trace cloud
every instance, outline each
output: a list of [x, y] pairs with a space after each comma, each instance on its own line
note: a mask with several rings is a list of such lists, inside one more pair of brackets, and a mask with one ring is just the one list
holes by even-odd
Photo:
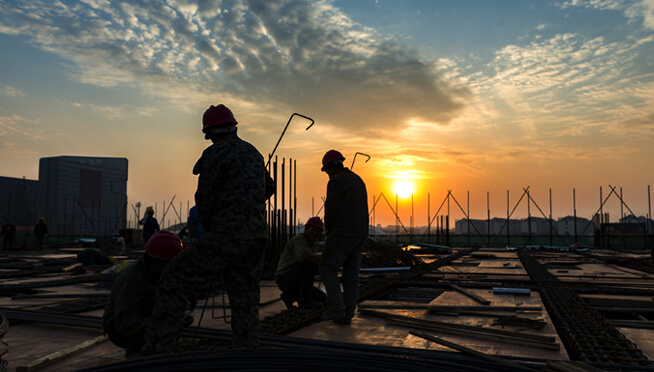
[[26, 93], [21, 90], [11, 86], [5, 85], [0, 85], [0, 95], [2, 95], [12, 97], [22, 97], [26, 95]]
[[0, 136], [4, 136], [20, 134], [21, 132], [18, 127], [20, 122], [25, 120], [22, 117], [15, 115], [9, 117], [7, 116], [0, 116]]
[[638, 19], [643, 18], [643, 25], [647, 28], [654, 29], [654, 0], [642, 0], [638, 1], [622, 0], [570, 0], [555, 4], [563, 9], [571, 7], [583, 7], [600, 10], [609, 10], [622, 11], [625, 16], [631, 19]]
[[434, 62], [423, 59], [417, 51], [386, 38], [354, 22], [328, 1], [235, 1], [231, 2], [170, 0], [166, 2], [145, 1], [140, 3], [91, 0], [67, 3], [32, 0], [15, 2], [12, 6], [0, 5], [0, 32], [24, 34], [35, 45], [75, 62], [80, 69], [71, 75], [80, 82], [102, 86], [127, 85], [139, 87], [149, 94], [167, 97], [179, 104], [175, 91], [196, 91], [197, 98], [216, 97], [265, 106], [281, 111], [300, 111], [308, 113], [325, 125], [367, 135], [403, 128], [410, 119], [438, 125], [447, 125], [458, 116], [471, 95], [465, 86], [447, 80]]

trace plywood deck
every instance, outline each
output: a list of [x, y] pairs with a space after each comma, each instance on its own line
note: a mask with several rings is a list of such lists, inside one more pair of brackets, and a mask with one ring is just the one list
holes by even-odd
[[[386, 324], [383, 319], [358, 313], [349, 327], [330, 322], [320, 322], [293, 332], [290, 336], [323, 340], [403, 347], [425, 350], [452, 350], [409, 334], [410, 328]], [[22, 322], [10, 327], [3, 341], [8, 344], [8, 350], [4, 357], [9, 363], [9, 371], [52, 353], [78, 344], [101, 335], [101, 330]], [[466, 288], [471, 292], [490, 301], [490, 305], [480, 305], [472, 299], [454, 290], [447, 290], [430, 303], [436, 305], [478, 306], [493, 314], [493, 306], [540, 306], [543, 311], [535, 311], [503, 314], [543, 320], [548, 324], [540, 331], [519, 329], [508, 327], [504, 329], [555, 337], [557, 344], [561, 342], [538, 293], [533, 290], [529, 296], [492, 293], [489, 289]], [[466, 266], [448, 266], [424, 276], [426, 278], [451, 280], [481, 278], [530, 280], [515, 252], [481, 249], [476, 254], [493, 254], [495, 258], [488, 260], [466, 257], [458, 263], [465, 262]], [[559, 252], [545, 252], [543, 262], [574, 263], [580, 269], [563, 273], [551, 268], [551, 273], [562, 280], [581, 281], [580, 277], [596, 277], [592, 280], [614, 283], [619, 280], [627, 285], [652, 289], [654, 276], [632, 269], [608, 265], [578, 256]], [[568, 360], [568, 356], [563, 346], [557, 351], [460, 336], [434, 333], [435, 336], [490, 355], [509, 356], [555, 360]], [[124, 351], [107, 341], [46, 367], [41, 371], [71, 371], [125, 360]], [[493, 318], [470, 315], [447, 316], [425, 310], [396, 309], [380, 311], [423, 319], [475, 326], [492, 327]], [[273, 281], [261, 281], [261, 302], [267, 304], [260, 309], [260, 318], [280, 313], [284, 308], [283, 302], [277, 301], [280, 293]], [[210, 300], [206, 308], [201, 326], [218, 329], [229, 329], [230, 325], [225, 323], [221, 315], [229, 313], [229, 309], [223, 310], [222, 298], [216, 298], [216, 303]], [[621, 332], [638, 346], [650, 359], [654, 358], [654, 333], [650, 330], [619, 328]], [[109, 294], [109, 288], [100, 288], [94, 282], [74, 285], [40, 289], [39, 294]], [[25, 299], [13, 300], [8, 297], [0, 297], [0, 307], [34, 309], [59, 303], [65, 299]], [[34, 278], [2, 280], [2, 284], [31, 282], [49, 278], [53, 280], [64, 278], [66, 274], [47, 274]], [[100, 316], [104, 310], [95, 310], [82, 314]], [[199, 321], [202, 301], [195, 312], [195, 319]], [[477, 266], [467, 266], [476, 262]]]

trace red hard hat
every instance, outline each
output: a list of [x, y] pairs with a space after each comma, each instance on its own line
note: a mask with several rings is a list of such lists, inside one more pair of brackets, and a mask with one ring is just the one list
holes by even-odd
[[182, 252], [183, 248], [181, 239], [174, 233], [167, 231], [158, 231], [151, 237], [145, 245], [145, 251], [153, 257], [163, 261], [170, 262], [175, 257]]
[[305, 225], [305, 227], [313, 226], [317, 228], [322, 232], [324, 229], [324, 225], [322, 221], [319, 217], [312, 217], [310, 218], [309, 218]]
[[204, 112], [202, 120], [203, 124], [203, 133], [206, 133], [208, 129], [212, 127], [217, 125], [228, 126], [235, 126], [237, 122], [231, 110], [222, 104], [217, 105], [219, 106], [214, 106], [212, 105]]
[[334, 150], [328, 150], [323, 157], [322, 162], [323, 168], [322, 166], [321, 171], [325, 171], [325, 166], [333, 161], [338, 160], [344, 161], [345, 159], [342, 154], [338, 151]]

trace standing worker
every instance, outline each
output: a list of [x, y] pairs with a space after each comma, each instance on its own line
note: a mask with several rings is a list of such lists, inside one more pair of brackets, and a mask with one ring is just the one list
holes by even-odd
[[304, 232], [296, 235], [288, 241], [280, 257], [275, 275], [275, 281], [282, 292], [281, 297], [288, 309], [294, 307], [293, 303], [297, 301], [299, 309], [321, 309], [326, 299], [325, 294], [313, 286], [314, 282], [314, 276], [319, 273], [318, 266], [321, 257], [313, 251], [313, 244], [323, 231], [323, 223], [319, 217], [310, 217], [306, 224]]
[[47, 225], [45, 222], [45, 218], [41, 216], [38, 220], [37, 224], [35, 226], [33, 231], [35, 235], [36, 239], [36, 249], [40, 251], [43, 247], [43, 243], [45, 238], [45, 236], [48, 232], [47, 229]]
[[151, 207], [147, 207], [145, 216], [139, 222], [140, 225], [143, 225], [143, 230], [144, 244], [146, 244], [150, 238], [158, 231], [160, 231], [160, 227], [156, 218], [154, 218], [154, 209]]
[[193, 206], [190, 210], [187, 222], [187, 226], [189, 238], [190, 245], [197, 244], [198, 240], [204, 236], [206, 232], [200, 220], [198, 211], [197, 206]]
[[[157, 284], [165, 266], [182, 251], [182, 241], [174, 234], [167, 231], [161, 231], [154, 234], [145, 246], [145, 252], [138, 260], [131, 262], [128, 266], [121, 270], [113, 285], [103, 316], [103, 329], [113, 344], [126, 349], [126, 357], [130, 357], [136, 354], [144, 344], [144, 334], [153, 310], [154, 300]], [[187, 323], [183, 325], [191, 325]]]
[[[327, 236], [320, 264], [320, 273], [327, 292], [329, 303], [329, 311], [323, 315], [322, 320], [331, 320], [338, 323], [349, 325], [354, 315], [357, 302], [359, 274], [362, 250], [368, 235], [369, 223], [366, 186], [359, 176], [343, 166], [344, 157], [339, 151], [331, 150], [324, 155], [322, 162], [323, 166], [321, 170], [329, 175], [325, 205], [324, 223]], [[342, 265], [343, 290], [342, 294], [337, 272]]]
[[237, 136], [237, 123], [230, 109], [223, 105], [217, 105], [206, 110], [202, 119], [205, 139], [210, 139], [213, 144], [205, 149], [193, 169], [193, 173], [199, 176], [195, 198], [201, 222], [206, 231], [204, 237], [187, 249], [167, 266], [160, 280], [155, 300], [155, 307], [146, 332], [146, 341], [141, 351], [141, 356], [170, 353], [174, 349], [179, 321], [183, 316], [187, 295], [222, 276], [229, 298], [232, 318], [233, 348], [257, 348], [259, 344], [257, 329], [259, 318], [258, 307], [260, 299], [259, 284], [267, 241], [266, 200], [276, 192], [274, 185], [266, 170], [262, 156], [256, 148]]
[[13, 242], [15, 237], [16, 231], [16, 227], [12, 222], [11, 218], [7, 217], [4, 224], [0, 230], [0, 234], [3, 238], [3, 250], [12, 250], [13, 246]]

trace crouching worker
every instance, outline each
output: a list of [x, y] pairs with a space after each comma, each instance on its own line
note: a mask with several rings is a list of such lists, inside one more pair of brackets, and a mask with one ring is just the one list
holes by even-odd
[[[145, 253], [137, 260], [131, 263], [124, 269], [120, 273], [116, 279], [106, 305], [103, 317], [103, 329], [113, 344], [126, 349], [126, 357], [128, 358], [138, 353], [144, 343], [144, 335], [154, 307], [154, 298], [158, 281], [165, 266], [182, 251], [182, 243], [178, 236], [168, 231], [159, 231], [154, 234], [145, 245]], [[189, 314], [184, 320], [180, 320], [180, 331], [183, 326], [190, 325], [192, 318]]]
[[304, 232], [295, 236], [288, 241], [280, 257], [275, 277], [276, 283], [282, 292], [281, 297], [287, 308], [292, 309], [296, 300], [300, 309], [321, 309], [325, 304], [327, 297], [323, 292], [313, 286], [314, 282], [314, 276], [319, 273], [318, 266], [321, 257], [313, 251], [313, 244], [322, 233], [323, 229], [323, 223], [319, 217], [312, 217], [306, 223]]

